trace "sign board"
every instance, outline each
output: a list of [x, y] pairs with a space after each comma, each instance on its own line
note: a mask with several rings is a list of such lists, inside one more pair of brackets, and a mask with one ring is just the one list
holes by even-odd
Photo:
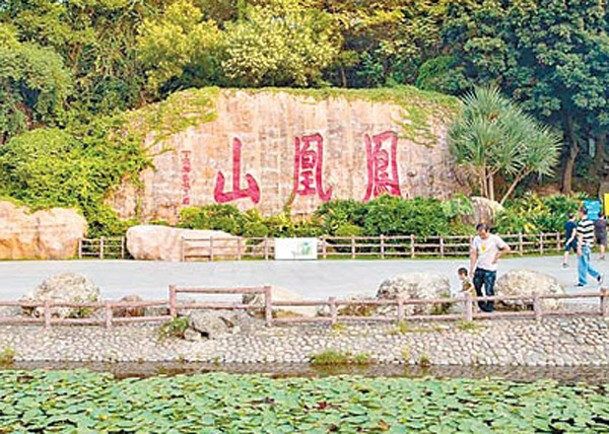
[[589, 219], [594, 220], [598, 220], [599, 216], [601, 212], [601, 205], [600, 201], [596, 200], [585, 200], [584, 203], [584, 207], [588, 210], [588, 214], [587, 215]]
[[317, 260], [317, 238], [274, 238], [275, 248], [275, 260]]
[[609, 215], [609, 193], [605, 193], [604, 196], [604, 213], [606, 216]]

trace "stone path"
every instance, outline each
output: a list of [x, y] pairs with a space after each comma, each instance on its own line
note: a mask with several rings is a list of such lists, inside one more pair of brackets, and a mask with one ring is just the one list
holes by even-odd
[[[420, 271], [441, 273], [450, 277], [453, 287], [457, 289], [456, 268], [469, 265], [467, 259], [449, 260], [420, 260], [387, 260], [383, 261], [343, 260], [300, 262], [288, 261], [260, 261], [183, 263], [99, 260], [75, 261], [0, 261], [0, 299], [15, 299], [34, 288], [44, 279], [54, 274], [64, 272], [77, 272], [89, 277], [102, 289], [102, 297], [106, 299], [116, 299], [128, 294], [138, 294], [146, 298], [166, 298], [169, 284], [210, 287], [227, 287], [269, 284], [299, 292], [307, 299], [326, 298], [331, 295], [341, 297], [357, 294], [374, 295], [379, 283], [385, 278], [404, 272]], [[570, 257], [571, 268], [562, 269], [560, 256], [504, 259], [500, 265], [500, 275], [511, 269], [529, 268], [555, 276], [571, 292], [580, 291], [576, 287], [576, 257]], [[593, 264], [602, 272], [609, 273], [609, 262], [603, 262], [593, 259]], [[598, 285], [589, 284], [588, 290], [596, 289]]]

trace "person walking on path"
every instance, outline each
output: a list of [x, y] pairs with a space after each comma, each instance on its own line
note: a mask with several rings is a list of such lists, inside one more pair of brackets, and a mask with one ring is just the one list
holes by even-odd
[[605, 260], [605, 255], [607, 244], [607, 221], [604, 214], [602, 212], [594, 223], [594, 232], [596, 241], [600, 248], [599, 260]]
[[[499, 258], [503, 255], [509, 253], [510, 247], [498, 236], [490, 233], [488, 225], [482, 223], [477, 225], [476, 229], [478, 234], [473, 240], [470, 252], [470, 276], [473, 276], [473, 281], [477, 296], [494, 296], [494, 287], [497, 271]], [[494, 301], [479, 301], [478, 304], [480, 309], [485, 312], [494, 312]], [[484, 293], [481, 291], [484, 285]]]
[[577, 224], [575, 214], [569, 213], [568, 220], [565, 224], [565, 244], [562, 268], [568, 268], [568, 262], [569, 254], [571, 250], [575, 253], [577, 253], [577, 243], [576, 232]]
[[594, 240], [594, 222], [587, 217], [588, 212], [584, 206], [579, 209], [580, 222], [578, 223], [577, 230], [578, 241], [577, 245], [578, 263], [578, 280], [577, 287], [581, 287], [586, 286], [588, 282], [587, 279], [588, 274], [597, 280], [600, 285], [603, 279], [603, 275], [593, 268], [590, 262], [591, 256], [591, 250]]

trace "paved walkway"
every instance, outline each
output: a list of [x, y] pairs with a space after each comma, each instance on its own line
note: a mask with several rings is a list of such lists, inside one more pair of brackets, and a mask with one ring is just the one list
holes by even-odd
[[[469, 265], [466, 259], [454, 260], [386, 260], [382, 261], [344, 260], [300, 262], [286, 261], [260, 261], [183, 263], [98, 260], [76, 261], [0, 261], [0, 299], [15, 299], [34, 288], [47, 277], [62, 272], [76, 272], [89, 276], [101, 289], [103, 298], [116, 299], [128, 294], [138, 294], [146, 298], [166, 298], [169, 284], [210, 287], [250, 286], [264, 284], [275, 285], [301, 293], [305, 298], [312, 299], [326, 298], [331, 295], [341, 297], [357, 294], [374, 295], [377, 287], [382, 280], [400, 273], [417, 271], [442, 273], [450, 277], [453, 287], [457, 289], [456, 268]], [[511, 269], [527, 268], [553, 275], [572, 292], [579, 290], [574, 288], [576, 281], [576, 257], [570, 258], [571, 268], [562, 269], [560, 256], [505, 259], [501, 261], [499, 275]], [[603, 262], [593, 259], [593, 264], [603, 273], [609, 272], [609, 262]], [[590, 284], [588, 289], [596, 289], [597, 285]]]

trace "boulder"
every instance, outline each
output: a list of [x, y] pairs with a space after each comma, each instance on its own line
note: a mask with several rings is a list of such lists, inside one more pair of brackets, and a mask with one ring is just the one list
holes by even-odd
[[[555, 277], [535, 271], [523, 269], [524, 270], [513, 270], [508, 272], [497, 279], [495, 290], [496, 295], [509, 296], [520, 296], [529, 295], [535, 292], [542, 294], [562, 294], [567, 293]], [[532, 310], [532, 301], [528, 302], [514, 301], [504, 301], [506, 302], [497, 303], [497, 307], [512, 310]], [[542, 302], [542, 310], [557, 310], [562, 306], [563, 300], [545, 299]]]
[[[68, 302], [72, 303], [81, 302], [95, 302], [100, 301], [100, 290], [91, 280], [84, 276], [74, 273], [63, 273], [51, 277], [42, 282], [33, 292], [28, 294], [21, 298], [21, 301], [30, 302], [43, 302], [47, 300], [54, 302]], [[51, 312], [52, 316], [63, 318], [71, 317], [73, 318], [93, 316], [95, 309], [88, 308], [52, 307]], [[23, 308], [26, 315], [43, 316], [43, 308], [39, 307], [32, 309]]]
[[[294, 316], [315, 317], [317, 314], [317, 308], [314, 306], [300, 306], [289, 307], [277, 307], [273, 309], [275, 316]], [[271, 290], [271, 297], [273, 301], [301, 301], [305, 299], [302, 296], [296, 293], [283, 288], [273, 286]], [[242, 304], [260, 305], [263, 309], [254, 309], [248, 310], [248, 312], [259, 316], [264, 314], [263, 308], [265, 303], [265, 298], [263, 294], [244, 294], [242, 297]]]
[[17, 205], [8, 201], [0, 201], [0, 260], [31, 259], [68, 259], [74, 257], [77, 253], [79, 239], [84, 238], [87, 231], [87, 223], [83, 216], [73, 209], [55, 208], [33, 212], [27, 207]]
[[[379, 299], [395, 299], [399, 298], [408, 299], [429, 299], [450, 298], [450, 284], [449, 279], [441, 275], [432, 273], [413, 272], [401, 274], [383, 281], [378, 288], [376, 296]], [[424, 315], [440, 313], [444, 313], [450, 309], [450, 304], [445, 304], [432, 305], [404, 305], [404, 311], [406, 315]]]
[[[155, 225], [138, 225], [128, 229], [126, 234], [127, 244], [127, 249], [133, 258], [137, 260], [181, 261], [184, 255], [194, 258], [211, 258], [211, 252], [210, 239], [213, 239], [213, 247], [214, 257], [220, 257], [224, 259], [232, 259], [237, 258], [240, 238], [222, 231], [206, 230], [194, 230]], [[197, 240], [183, 243], [183, 239]]]
[[489, 225], [493, 225], [495, 216], [504, 210], [503, 206], [497, 202], [481, 197], [472, 197], [471, 200], [474, 211], [473, 215], [465, 218], [465, 223], [475, 225], [479, 223], [485, 223]]
[[[235, 326], [237, 321], [236, 312], [228, 310], [207, 310], [197, 309], [185, 310], [179, 315], [189, 317], [190, 321], [189, 328], [201, 337], [208, 338], [214, 338], [231, 332]], [[188, 340], [194, 340], [195, 333], [190, 332], [187, 334]]]
[[[145, 315], [145, 307], [117, 307], [113, 309], [113, 317], [140, 317]], [[119, 300], [121, 302], [139, 302], [143, 301], [142, 297], [135, 295], [130, 295], [124, 297]]]

